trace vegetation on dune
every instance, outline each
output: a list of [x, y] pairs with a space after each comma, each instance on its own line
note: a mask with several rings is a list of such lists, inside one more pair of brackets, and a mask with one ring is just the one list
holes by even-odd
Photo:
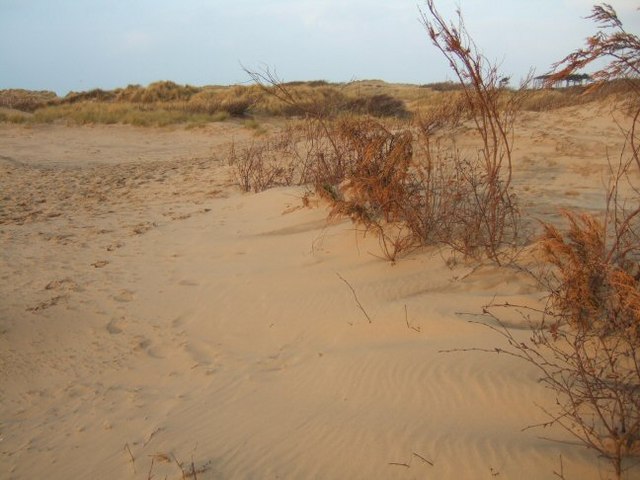
[[[84, 92], [72, 92], [61, 99], [51, 92], [34, 92], [10, 90], [0, 91], [0, 106], [13, 111], [0, 114], [0, 120], [20, 123], [24, 122], [37, 123], [61, 120], [76, 123], [126, 123], [140, 125], [164, 125], [173, 123], [217, 121], [230, 117], [262, 116], [290, 117], [303, 115], [309, 109], [321, 110], [335, 114], [351, 113], [381, 117], [404, 117], [410, 115], [403, 100], [386, 92], [364, 93], [323, 81], [299, 82], [290, 82], [289, 87], [300, 99], [300, 106], [293, 106], [279, 101], [257, 86], [244, 86], [240, 85], [225, 87], [215, 86], [199, 87], [179, 85], [171, 81], [154, 82], [146, 87], [133, 85], [113, 90], [96, 89]], [[29, 116], [15, 115], [14, 111], [29, 112]]]
[[57, 95], [53, 92], [49, 91], [33, 91], [21, 89], [8, 89], [6, 90], [0, 90], [0, 107], [17, 110], [25, 112], [32, 112], [46, 104], [57, 99]]
[[[393, 124], [373, 117], [335, 115], [336, 96], [319, 103], [309, 102], [290, 84], [284, 84], [269, 72], [250, 72], [265, 93], [305, 118], [283, 130], [278, 137], [231, 150], [229, 159], [242, 189], [258, 191], [275, 185], [308, 184], [331, 205], [331, 216], [346, 216], [379, 239], [380, 256], [392, 262], [421, 245], [447, 245], [464, 255], [530, 270], [549, 300], [540, 310], [506, 304], [486, 306], [483, 313], [491, 322], [487, 325], [505, 338], [508, 347], [489, 349], [526, 361], [540, 372], [540, 382], [553, 392], [555, 404], [542, 407], [550, 420], [539, 426], [556, 426], [565, 430], [572, 438], [609, 461], [616, 478], [622, 477], [632, 458], [640, 455], [640, 202], [636, 178], [640, 167], [638, 88], [640, 39], [624, 30], [614, 10], [608, 5], [594, 7], [592, 18], [603, 28], [588, 40], [586, 48], [573, 53], [558, 65], [553, 80], [560, 80], [599, 58], [612, 61], [596, 74], [597, 84], [560, 90], [506, 89], [497, 69], [480, 54], [460, 19], [454, 25], [441, 17], [432, 0], [427, 0], [422, 20], [433, 43], [447, 59], [459, 81], [458, 87], [438, 86], [431, 95], [447, 99], [413, 111], [418, 113], [409, 121]], [[540, 264], [534, 271], [516, 263], [512, 254], [523, 243], [518, 204], [511, 190], [512, 130], [517, 113], [523, 109], [549, 110], [613, 96], [634, 100], [633, 125], [626, 133], [626, 146], [617, 164], [611, 166], [611, 180], [600, 216], [577, 212], [563, 212], [569, 225], [567, 230], [544, 223], [541, 237], [535, 243]], [[438, 132], [450, 131], [465, 120], [483, 142], [476, 154], [467, 156]], [[496, 312], [498, 308], [514, 311], [530, 323], [530, 339], [512, 333]], [[383, 91], [378, 82], [360, 84], [356, 88]], [[631, 184], [632, 196], [622, 195], [622, 185]]]
[[[632, 125], [625, 133], [626, 144], [612, 173], [602, 216], [565, 211], [569, 227], [565, 232], [547, 224], [541, 240], [543, 257], [553, 268], [544, 281], [549, 293], [549, 302], [543, 313], [542, 323], [535, 327], [531, 350], [510, 342], [516, 353], [542, 371], [542, 381], [556, 393], [558, 399], [555, 411], [549, 412], [550, 424], [559, 425], [584, 445], [609, 461], [617, 478], [621, 478], [632, 457], [640, 455], [640, 200], [636, 177], [640, 169], [640, 148], [636, 131], [640, 118], [638, 79], [640, 75], [640, 38], [626, 31], [611, 5], [594, 5], [590, 18], [599, 26], [599, 31], [587, 39], [586, 47], [575, 51], [556, 64], [553, 80], [566, 78], [593, 61], [606, 60], [606, 64], [593, 75], [598, 82], [589, 89], [597, 92], [603, 83], [617, 79], [615, 88], [623, 87], [632, 92], [635, 100]], [[623, 196], [622, 184], [631, 184], [632, 194]]]
[[[301, 124], [283, 131], [280, 139], [252, 144], [241, 149], [232, 147], [230, 159], [242, 189], [258, 191], [275, 185], [297, 183], [314, 185], [315, 192], [332, 204], [331, 216], [346, 216], [379, 239], [382, 257], [394, 262], [402, 255], [421, 245], [445, 244], [464, 255], [477, 258], [485, 256], [500, 264], [509, 261], [509, 247], [519, 243], [519, 213], [511, 188], [511, 133], [523, 89], [504, 95], [500, 76], [478, 51], [464, 30], [454, 33], [446, 29], [442, 18], [430, 36], [454, 67], [462, 85], [445, 101], [413, 118], [396, 114], [401, 120], [395, 123], [368, 115], [341, 115], [334, 96], [331, 101], [311, 102], [299, 91], [282, 82], [270, 71], [248, 72], [263, 91], [304, 118]], [[462, 119], [468, 119], [483, 142], [483, 148], [476, 154], [464, 155], [438, 133], [458, 124]], [[398, 106], [391, 97], [382, 95], [369, 97], [378, 112], [389, 110], [395, 113]]]
[[[250, 116], [287, 118], [305, 116], [309, 111], [322, 112], [328, 115], [364, 115], [379, 118], [394, 118], [407, 119], [413, 116], [432, 115], [447, 109], [454, 111], [464, 87], [460, 82], [441, 82], [423, 85], [389, 84], [379, 80], [365, 80], [339, 84], [319, 80], [282, 83], [296, 99], [295, 103], [285, 102], [267, 88], [261, 88], [257, 85], [213, 86], [198, 87], [166, 81], [155, 82], [147, 86], [133, 85], [112, 90], [95, 89], [84, 92], [72, 92], [60, 99], [54, 92], [41, 92], [13, 89], [0, 91], [0, 121], [16, 123], [35, 123], [61, 121], [83, 124], [88, 123], [120, 123], [140, 125], [165, 125], [175, 123], [202, 123], [219, 121], [231, 117], [243, 117]], [[609, 97], [624, 98], [636, 88], [627, 82], [607, 78], [598, 91], [585, 96], [588, 86], [577, 86], [560, 89], [531, 89], [522, 101], [522, 110], [543, 111], [583, 104]], [[514, 89], [502, 88], [499, 94], [507, 101], [514, 95]]]
[[[577, 70], [602, 59], [608, 63], [592, 76], [598, 81], [584, 90], [591, 95], [632, 94], [632, 125], [624, 132], [626, 143], [615, 165], [610, 160], [611, 172], [608, 190], [603, 198], [603, 212], [599, 215], [568, 211], [563, 212], [568, 224], [566, 231], [552, 224], [543, 224], [543, 232], [537, 244], [542, 270], [532, 272], [547, 295], [547, 303], [540, 309], [503, 304], [485, 306], [484, 313], [492, 322], [488, 326], [504, 337], [509, 347], [490, 350], [523, 360], [536, 368], [540, 375], [539, 381], [555, 395], [555, 404], [541, 407], [549, 420], [538, 427], [560, 426], [573, 439], [608, 461], [616, 478], [620, 479], [640, 454], [640, 201], [637, 178], [640, 168], [640, 145], [636, 134], [640, 117], [638, 79], [640, 75], [640, 38], [626, 31], [611, 5], [594, 5], [590, 18], [597, 23], [600, 31], [587, 39], [586, 47], [576, 50], [554, 66], [556, 73], [550, 76], [551, 83], [575, 76]], [[530, 338], [524, 341], [507, 327], [497, 312], [498, 306], [524, 316], [531, 328]], [[429, 14], [438, 19], [433, 0], [428, 0]]]
[[[157, 82], [145, 87], [134, 85], [115, 90], [72, 93], [61, 99], [46, 92], [0, 91], [0, 106], [30, 114], [0, 113], [0, 120], [18, 122], [127, 123], [137, 125], [166, 125], [174, 123], [220, 121], [232, 116], [277, 116], [290, 120], [277, 133], [229, 149], [229, 163], [239, 187], [248, 192], [284, 185], [307, 185], [330, 205], [330, 217], [345, 217], [378, 239], [381, 257], [393, 263], [414, 249], [427, 245], [445, 246], [465, 257], [523, 268], [515, 256], [526, 242], [537, 247], [539, 268], [530, 271], [548, 297], [541, 309], [519, 308], [517, 312], [529, 322], [531, 336], [525, 340], [511, 331], [496, 312], [499, 307], [513, 310], [514, 305], [487, 305], [482, 313], [490, 319], [489, 327], [503, 336], [508, 346], [490, 350], [524, 360], [540, 372], [540, 382], [552, 390], [556, 403], [543, 409], [550, 419], [543, 426], [559, 426], [579, 442], [609, 461], [617, 479], [622, 477], [631, 457], [640, 456], [640, 197], [637, 176], [640, 171], [640, 147], [637, 130], [640, 119], [640, 39], [624, 29], [613, 8], [606, 4], [594, 6], [591, 18], [600, 26], [598, 33], [556, 65], [550, 81], [566, 79], [597, 60], [609, 62], [594, 74], [595, 84], [559, 89], [508, 88], [497, 67], [484, 57], [468, 33], [461, 16], [455, 24], [441, 17], [433, 0], [428, 0], [420, 16], [431, 41], [447, 60], [457, 81], [418, 86], [387, 84], [376, 79], [336, 85], [325, 81], [283, 82], [270, 72], [248, 72], [256, 83], [250, 86], [216, 87], [181, 86], [171, 82]], [[542, 235], [533, 242], [523, 234], [519, 205], [512, 189], [513, 130], [518, 114], [524, 110], [546, 111], [612, 97], [631, 99], [633, 121], [616, 165], [612, 165], [610, 182], [600, 215], [563, 211], [568, 228], [542, 223]], [[463, 123], [480, 139], [481, 147], [472, 152], [462, 152], [448, 135]], [[246, 128], [261, 130], [257, 120], [244, 118]], [[622, 196], [622, 184], [631, 185], [632, 196]]]

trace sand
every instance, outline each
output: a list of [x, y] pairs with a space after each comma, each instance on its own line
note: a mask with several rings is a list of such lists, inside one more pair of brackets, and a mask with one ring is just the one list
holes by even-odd
[[[522, 429], [547, 419], [536, 405], [553, 407], [554, 395], [538, 383], [535, 369], [504, 355], [443, 350], [505, 346], [503, 340], [488, 328], [471, 322], [489, 301], [538, 302], [541, 294], [529, 278], [513, 270], [463, 261], [449, 262], [449, 252], [433, 247], [416, 252], [393, 265], [380, 259], [376, 240], [357, 233], [350, 221], [328, 221], [324, 204], [303, 207], [304, 188], [278, 188], [258, 194], [242, 194], [234, 184], [225, 156], [231, 140], [250, 141], [251, 131], [231, 121], [196, 129], [159, 129], [122, 126], [0, 126], [0, 479], [112, 479], [183, 478], [176, 461], [197, 467], [199, 479], [367, 479], [552, 478], [562, 465], [567, 479], [598, 479], [612, 476], [605, 461], [578, 445], [548, 441], [541, 436], [569, 440], [561, 430]], [[516, 130], [515, 186], [527, 216], [558, 220], [558, 207], [602, 209], [609, 153], [614, 162], [623, 142], [608, 105], [601, 104], [523, 115]], [[514, 336], [528, 338], [528, 329], [515, 324]]]

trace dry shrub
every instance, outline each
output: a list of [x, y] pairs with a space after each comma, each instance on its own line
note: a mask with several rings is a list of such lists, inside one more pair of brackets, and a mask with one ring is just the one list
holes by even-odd
[[332, 150], [321, 156], [320, 170], [313, 170], [316, 190], [333, 205], [329, 216], [346, 216], [376, 236], [379, 242], [382, 257], [392, 262], [396, 261], [399, 257], [420, 244], [406, 217], [411, 195], [415, 194], [413, 168], [413, 135], [408, 128], [393, 132], [375, 120], [352, 117], [335, 122], [330, 130]]
[[[604, 222], [590, 214], [563, 212], [569, 226], [566, 232], [546, 223], [540, 243], [542, 258], [552, 268], [538, 278], [548, 293], [548, 301], [542, 310], [507, 305], [489, 305], [483, 311], [499, 325], [490, 327], [505, 338], [510, 348], [497, 348], [492, 352], [505, 353], [525, 361], [537, 368], [540, 374], [539, 381], [555, 394], [554, 407], [540, 407], [550, 420], [534, 427], [559, 426], [576, 440], [610, 462], [617, 479], [621, 478], [626, 469], [635, 467], [629, 458], [640, 456], [640, 272], [639, 268], [640, 246], [637, 217], [640, 210], [627, 211], [615, 198], [619, 180], [626, 176], [631, 161], [622, 167], [622, 175], [615, 177]], [[494, 311], [499, 306], [520, 311], [531, 327], [530, 339], [517, 338]]]
[[[299, 144], [307, 147], [301, 158], [305, 159], [304, 175], [299, 176], [302, 182], [313, 184], [317, 192], [332, 205], [331, 216], [346, 216], [377, 236], [381, 246], [382, 256], [394, 262], [401, 254], [421, 245], [447, 244], [466, 256], [479, 257], [487, 255], [502, 259], [502, 251], [513, 245], [517, 238], [518, 212], [513, 198], [501, 205], [504, 211], [496, 209], [500, 222], [491, 232], [486, 228], [487, 208], [492, 198], [493, 192], [484, 168], [485, 164], [476, 157], [465, 158], [457, 150], [446, 148], [426, 129], [414, 129], [409, 125], [393, 130], [372, 119], [354, 117], [326, 123], [322, 129], [319, 122], [307, 121], [307, 130], [303, 132]], [[492, 244], [498, 228], [503, 230], [497, 233], [504, 244]], [[290, 158], [283, 152], [279, 158]]]
[[[607, 233], [604, 224], [590, 214], [576, 214], [568, 211], [563, 213], [569, 222], [569, 230], [561, 233], [555, 226], [544, 224], [545, 232], [541, 242], [544, 259], [556, 268], [557, 276], [552, 283], [551, 305], [557, 317], [568, 323], [575, 329], [594, 329], [606, 336], [613, 332], [624, 332], [637, 337], [640, 332], [640, 294], [638, 280], [637, 252], [639, 245], [634, 241], [630, 244], [624, 240], [625, 246], [614, 240], [613, 245], [607, 246]], [[618, 234], [628, 237], [631, 231], [627, 230]]]
[[[511, 248], [517, 245], [519, 232], [519, 214], [515, 199], [509, 195], [506, 201], [493, 206], [494, 194], [482, 160], [477, 157], [465, 155], [447, 144], [447, 140], [438, 138], [429, 129], [433, 124], [424, 125], [416, 132], [415, 153], [412, 165], [405, 182], [401, 216], [419, 245], [442, 244], [449, 246], [466, 257], [480, 258], [484, 256], [502, 263], [510, 254]], [[493, 208], [496, 220], [491, 229], [487, 228], [487, 208]], [[497, 237], [503, 243], [494, 243]]]
[[234, 144], [230, 147], [229, 158], [229, 163], [233, 168], [233, 172], [237, 182], [244, 192], [250, 191], [259, 192], [278, 185], [278, 181], [280, 176], [281, 168], [277, 163], [273, 161], [269, 142], [257, 142], [253, 141], [247, 146], [239, 148]]
[[640, 39], [637, 35], [627, 32], [612, 6], [604, 3], [593, 7], [592, 13], [588, 18], [592, 19], [599, 27], [598, 33], [586, 39], [586, 46], [573, 52], [555, 65], [555, 72], [551, 77], [550, 81], [560, 81], [574, 74], [579, 70], [599, 59], [606, 59], [610, 62], [592, 75], [596, 81], [608, 81], [621, 78], [637, 79], [640, 72]]
[[[459, 81], [464, 104], [463, 111], [467, 112], [482, 143], [476, 158], [461, 158], [454, 153], [455, 166], [452, 178], [463, 190], [459, 191], [461, 212], [453, 223], [454, 229], [461, 228], [468, 232], [468, 240], [453, 233], [452, 245], [469, 255], [481, 250], [487, 257], [499, 264], [510, 259], [504, 255], [506, 246], [513, 246], [517, 241], [519, 230], [519, 214], [511, 189], [513, 129], [516, 116], [520, 109], [526, 82], [515, 92], [505, 95], [502, 76], [495, 65], [491, 64], [482, 54], [467, 31], [460, 13], [457, 25], [446, 21], [437, 10], [433, 0], [427, 0], [427, 11], [421, 11], [422, 21], [433, 44], [445, 57]], [[427, 159], [428, 168], [438, 167], [432, 160]], [[423, 127], [426, 137], [432, 133], [432, 129]]]
[[[306, 141], [307, 145], [303, 180], [311, 180], [317, 192], [333, 204], [332, 215], [344, 215], [377, 234], [385, 257], [394, 261], [400, 253], [418, 245], [434, 243], [446, 244], [468, 256], [485, 256], [500, 264], [510, 259], [506, 252], [517, 243], [519, 232], [519, 214], [511, 188], [511, 157], [513, 125], [520, 103], [520, 92], [505, 92], [502, 79], [495, 68], [478, 52], [460, 20], [460, 27], [452, 27], [441, 18], [432, 2], [428, 0], [429, 16], [423, 13], [423, 20], [433, 42], [449, 61], [460, 82], [460, 93], [451, 94], [455, 101], [439, 107], [424, 115], [417, 128], [407, 124], [394, 128], [387, 127], [382, 121], [360, 116], [344, 118], [337, 115], [344, 100], [342, 93], [335, 90], [314, 89], [314, 95], [327, 95], [320, 101], [310, 101], [305, 90], [284, 84], [268, 69], [262, 73], [246, 71], [264, 91], [293, 111], [303, 113], [307, 118]], [[434, 135], [445, 126], [455, 126], [465, 118], [470, 118], [483, 146], [471, 155], [464, 155], [451, 144], [446, 148]], [[384, 96], [373, 96], [371, 104], [393, 110], [400, 106]]]
[[[503, 96], [499, 75], [477, 51], [464, 30], [451, 30], [428, 3], [437, 22], [435, 27], [424, 18], [434, 41], [455, 67], [461, 82], [469, 80], [449, 104], [442, 103], [418, 122], [418, 128], [407, 123], [389, 127], [380, 120], [356, 115], [346, 117], [336, 115], [343, 98], [334, 91], [328, 96], [334, 100], [310, 101], [302, 87], [286, 85], [267, 69], [264, 73], [248, 72], [255, 82], [279, 102], [306, 116], [300, 141], [293, 142], [304, 150], [301, 181], [314, 184], [317, 192], [332, 204], [331, 216], [346, 216], [378, 236], [384, 257], [392, 261], [416, 245], [446, 244], [468, 256], [485, 256], [498, 263], [508, 260], [507, 250], [517, 242], [519, 217], [515, 199], [510, 191], [512, 127], [518, 105], [518, 95]], [[456, 125], [464, 118], [471, 118], [482, 141], [482, 149], [469, 155], [462, 155], [452, 144], [447, 147], [434, 136], [439, 129]], [[376, 97], [383, 106], [388, 97]], [[315, 90], [316, 96], [324, 90]]]
[[[304, 180], [311, 180], [317, 192], [334, 205], [330, 214], [347, 216], [378, 236], [384, 257], [394, 262], [399, 254], [418, 245], [433, 243], [448, 244], [467, 256], [485, 256], [500, 264], [509, 259], [504, 253], [517, 243], [519, 232], [519, 217], [515, 199], [510, 189], [512, 130], [520, 99], [517, 93], [505, 95], [502, 80], [497, 71], [477, 50], [460, 20], [460, 29], [447, 24], [429, 0], [429, 16], [423, 13], [423, 20], [432, 40], [449, 61], [460, 82], [460, 93], [451, 94], [455, 101], [431, 110], [418, 121], [418, 129], [408, 124], [392, 130], [376, 119], [357, 117], [341, 118], [336, 115], [345, 99], [338, 90], [331, 92], [332, 100], [311, 101], [304, 90], [284, 84], [268, 69], [262, 73], [246, 71], [271, 97], [306, 116], [308, 125], [303, 143], [307, 143]], [[465, 118], [470, 118], [482, 142], [482, 148], [473, 154], [464, 156], [451, 143], [446, 148], [434, 135], [445, 126], [455, 126]], [[383, 114], [387, 108], [396, 113], [401, 105], [384, 96], [374, 96], [354, 103], [358, 107], [369, 102]]]
[[[526, 315], [533, 327], [529, 341], [516, 339], [490, 307], [484, 311], [500, 324], [493, 328], [506, 338], [510, 350], [496, 349], [524, 360], [536, 367], [541, 374], [540, 381], [555, 393], [555, 406], [545, 410], [550, 420], [541, 426], [558, 425], [581, 443], [609, 461], [618, 480], [632, 464], [629, 457], [640, 457], [640, 305], [640, 189], [635, 185], [640, 167], [640, 151], [637, 135], [640, 112], [640, 108], [635, 112], [617, 168], [612, 168], [612, 177], [602, 217], [564, 211], [569, 227], [564, 231], [546, 223], [540, 243], [542, 256], [551, 271], [539, 277], [548, 294], [548, 303], [540, 312], [529, 309]], [[595, 6], [591, 18], [601, 26], [597, 34], [587, 39], [587, 46], [571, 54], [555, 66], [557, 73], [550, 78], [555, 81], [562, 80], [595, 60], [610, 59], [610, 63], [593, 75], [599, 81], [609, 81], [621, 75], [628, 77], [627, 86], [640, 98], [636, 79], [640, 73], [640, 39], [624, 30], [613, 8], [604, 4]], [[597, 85], [588, 90], [597, 92]]]
[[317, 192], [323, 193], [336, 192], [335, 187], [346, 178], [351, 167], [345, 151], [345, 145], [340, 142], [336, 134], [337, 122], [309, 117], [301, 121], [290, 125], [288, 129], [289, 138], [296, 139], [287, 143], [281, 141], [281, 145], [286, 146], [285, 156], [295, 158], [301, 166], [300, 182], [314, 186]]
[[[443, 148], [428, 130], [412, 131], [408, 129], [393, 132], [373, 120], [353, 120], [339, 123], [339, 127], [332, 133], [341, 155], [328, 158], [340, 158], [344, 176], [336, 178], [328, 189], [325, 181], [321, 190], [333, 204], [332, 215], [343, 215], [377, 234], [384, 252], [397, 252], [386, 257], [395, 261], [400, 251], [407, 251], [417, 245], [446, 244], [464, 255], [478, 258], [483, 255], [501, 259], [503, 248], [513, 245], [517, 236], [518, 213], [512, 198], [496, 207], [491, 205], [494, 193], [482, 161], [475, 158], [465, 158], [456, 150]], [[492, 230], [487, 229], [487, 206], [492, 206], [499, 217]], [[506, 244], [492, 244], [496, 236]]]
[[336, 140], [340, 143], [343, 153], [343, 163], [349, 166], [343, 181], [339, 185], [342, 198], [335, 202], [334, 212], [349, 215], [355, 220], [367, 225], [382, 219], [387, 222], [401, 221], [407, 192], [407, 180], [413, 156], [411, 132], [407, 131], [392, 133], [379, 123], [368, 120], [357, 120], [351, 119], [340, 121], [336, 133]]
[[229, 157], [237, 183], [245, 191], [260, 191], [278, 185], [304, 184], [313, 185], [317, 193], [332, 205], [330, 217], [347, 216], [378, 237], [384, 257], [394, 262], [402, 252], [414, 246], [417, 239], [405, 221], [407, 195], [411, 192], [413, 176], [410, 172], [413, 158], [413, 137], [409, 130], [393, 133], [375, 120], [357, 117], [350, 117], [327, 121], [310, 118], [287, 125], [278, 135], [242, 147], [232, 146]]
[[[530, 338], [525, 340], [511, 332], [495, 312], [497, 305], [485, 307], [484, 312], [499, 325], [490, 327], [504, 337], [509, 345], [508, 349], [498, 348], [489, 351], [493, 353], [505, 353], [525, 361], [537, 368], [540, 374], [539, 382], [555, 393], [554, 407], [541, 407], [550, 421], [528, 428], [558, 426], [565, 430], [571, 437], [609, 461], [614, 469], [616, 478], [620, 479], [625, 469], [633, 466], [628, 458], [640, 455], [640, 359], [638, 355], [638, 335], [626, 335], [612, 332], [606, 336], [600, 329], [578, 328], [560, 322], [555, 310], [548, 308], [541, 312], [523, 313], [532, 326]], [[542, 320], [532, 320], [533, 315], [542, 316]], [[516, 308], [508, 304], [501, 307]], [[524, 307], [516, 307], [522, 312]]]
[[373, 230], [378, 240], [382, 258], [394, 264], [400, 257], [412, 251], [421, 245], [407, 224], [403, 223], [378, 223], [373, 226]]
[[[539, 370], [541, 383], [551, 389], [556, 396], [553, 408], [542, 408], [550, 420], [539, 426], [559, 426], [584, 445], [609, 461], [618, 479], [631, 464], [628, 458], [640, 456], [640, 288], [638, 265], [640, 243], [637, 239], [635, 222], [611, 224], [612, 232], [607, 232], [607, 224], [590, 215], [564, 212], [570, 227], [564, 233], [547, 224], [541, 242], [543, 258], [552, 266], [551, 273], [541, 279], [549, 294], [548, 303], [540, 313], [529, 310], [527, 317], [533, 330], [529, 340], [516, 339], [490, 307], [485, 310], [500, 326], [493, 328], [506, 338], [511, 350], [496, 349], [528, 362]], [[533, 312], [538, 319], [532, 320]]]
[[233, 174], [237, 183], [244, 192], [260, 192], [269, 188], [303, 183], [303, 180], [306, 176], [306, 159], [301, 152], [298, 143], [300, 139], [300, 129], [296, 126], [289, 126], [276, 136], [258, 141], [254, 140], [248, 144], [237, 146], [234, 141], [231, 145], [228, 158], [228, 162], [232, 169]]
[[310, 119], [288, 122], [279, 133], [242, 145], [232, 144], [229, 154], [229, 163], [233, 168], [234, 175], [238, 184], [243, 191], [261, 191], [271, 187], [298, 184], [313, 185], [320, 189], [324, 186], [327, 190], [331, 189], [330, 185], [338, 184], [345, 178], [347, 166], [342, 163], [343, 155], [338, 146], [332, 147], [330, 140], [331, 134], [324, 131], [326, 126]]

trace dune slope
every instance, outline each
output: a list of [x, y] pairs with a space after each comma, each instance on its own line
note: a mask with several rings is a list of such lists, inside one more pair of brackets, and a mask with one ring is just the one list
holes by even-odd
[[[233, 185], [223, 156], [230, 138], [247, 138], [246, 129], [222, 124], [195, 131], [142, 130], [130, 127], [0, 127], [4, 147], [0, 155], [0, 260], [0, 477], [9, 479], [130, 478], [183, 478], [176, 461], [198, 469], [198, 478], [443, 478], [552, 478], [562, 462], [566, 478], [599, 479], [607, 475], [607, 465], [582, 447], [540, 439], [542, 435], [567, 440], [563, 431], [521, 430], [546, 419], [536, 405], [553, 406], [554, 396], [539, 385], [533, 368], [503, 355], [442, 351], [505, 346], [493, 331], [470, 321], [489, 301], [536, 302], [541, 294], [526, 276], [507, 269], [447, 260], [448, 254], [435, 248], [419, 251], [393, 265], [380, 259], [376, 240], [362, 235], [347, 221], [327, 223], [325, 206], [302, 207], [303, 188], [278, 188], [258, 194], [240, 194]], [[517, 128], [516, 186], [528, 215], [554, 219], [559, 206], [601, 209], [607, 150], [621, 147], [614, 121], [593, 106], [525, 116]], [[514, 336], [528, 337], [528, 330], [515, 322]]]

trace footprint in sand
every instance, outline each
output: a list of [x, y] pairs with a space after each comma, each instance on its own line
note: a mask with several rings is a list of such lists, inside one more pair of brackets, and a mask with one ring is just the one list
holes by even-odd
[[27, 311], [34, 312], [38, 312], [47, 309], [56, 305], [62, 301], [67, 299], [69, 295], [60, 295], [51, 298], [51, 299], [42, 302], [32, 307], [27, 308]]
[[218, 355], [216, 353], [210, 346], [203, 345], [197, 346], [191, 342], [185, 341], [181, 346], [184, 352], [188, 354], [194, 363], [191, 367], [192, 370], [197, 370], [207, 375], [212, 375], [216, 373], [218, 369], [213, 363], [219, 363], [215, 361]]
[[183, 317], [181, 316], [176, 318], [171, 322], [172, 329], [173, 328], [178, 328], [182, 326], [185, 322]]
[[112, 319], [107, 325], [106, 328], [109, 333], [113, 335], [122, 333], [123, 330], [119, 324], [120, 320], [116, 319]]
[[124, 242], [119, 241], [106, 247], [106, 250], [110, 252], [122, 247], [125, 245]]
[[154, 222], [144, 222], [137, 225], [133, 228], [133, 234], [141, 235], [147, 232], [158, 225]]
[[139, 335], [138, 334], [131, 342], [132, 347], [134, 351], [143, 351], [149, 348], [151, 344], [151, 340], [143, 336]]
[[152, 340], [142, 335], [137, 335], [131, 342], [131, 346], [133, 351], [137, 352], [146, 353], [149, 357], [157, 359], [161, 359], [166, 358], [162, 348], [158, 346], [153, 346]]
[[130, 302], [135, 298], [135, 292], [125, 289], [118, 293], [117, 295], [113, 296], [113, 299], [119, 302], [125, 303]]
[[78, 284], [69, 277], [58, 280], [52, 280], [45, 286], [45, 290], [68, 291], [79, 291], [80, 289]]

